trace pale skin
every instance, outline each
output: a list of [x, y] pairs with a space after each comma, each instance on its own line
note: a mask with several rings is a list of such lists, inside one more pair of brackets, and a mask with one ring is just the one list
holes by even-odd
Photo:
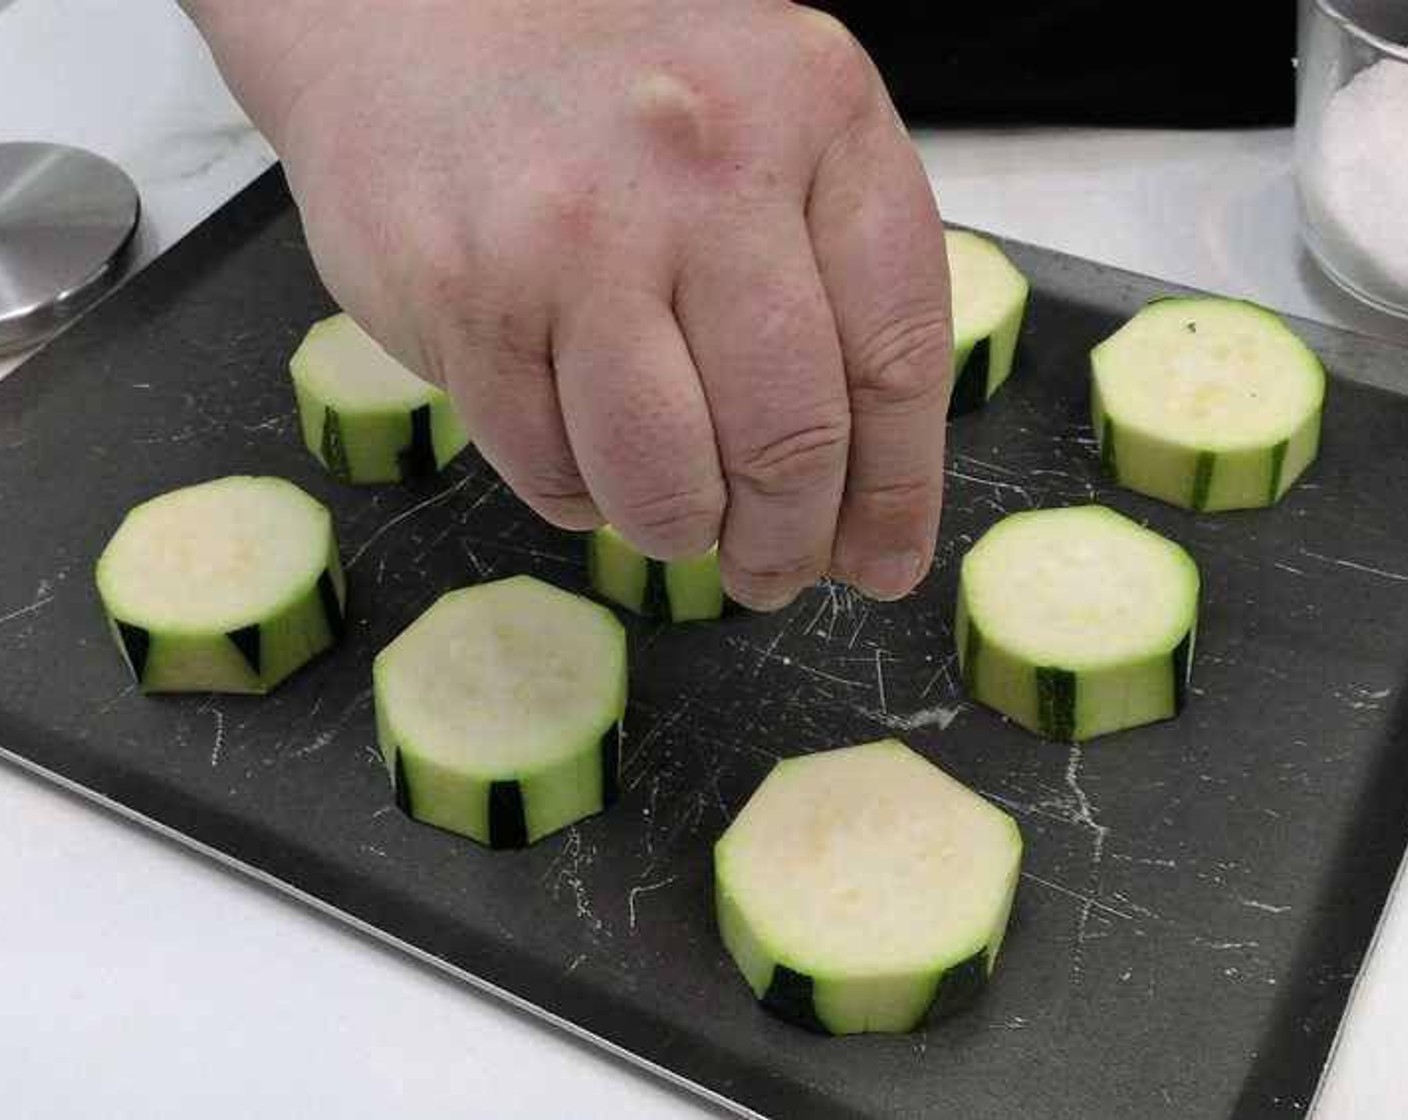
[[185, 0], [237, 96], [281, 154], [317, 266], [333, 297], [403, 362], [453, 392], [480, 451], [525, 502], [555, 525], [582, 531], [608, 520], [647, 553], [666, 559], [698, 553], [717, 540], [728, 593], [753, 609], [778, 609], [825, 575], [885, 600], [907, 595], [929, 570], [938, 528], [950, 356], [948, 279], [941, 223], [926, 176], [871, 62], [848, 33], [826, 15], [778, 0], [430, 0]]

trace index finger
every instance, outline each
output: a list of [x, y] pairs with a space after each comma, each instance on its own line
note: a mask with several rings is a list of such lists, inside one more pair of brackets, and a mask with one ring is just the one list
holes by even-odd
[[948, 273], [941, 220], [922, 164], [882, 93], [875, 106], [827, 150], [816, 171], [807, 215], [814, 249], [842, 343], [853, 422], [847, 477], [832, 556], [831, 573], [878, 599], [894, 599], [909, 593], [926, 574], [933, 558], [942, 500], [945, 427], [950, 385], [951, 333]]

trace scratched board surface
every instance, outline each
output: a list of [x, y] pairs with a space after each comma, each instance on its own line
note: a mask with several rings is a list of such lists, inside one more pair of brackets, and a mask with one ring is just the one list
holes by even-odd
[[[400, 816], [375, 751], [369, 670], [374, 653], [447, 588], [525, 571], [577, 590], [586, 586], [581, 541], [537, 522], [471, 453], [426, 488], [351, 489], [332, 481], [301, 448], [284, 362], [308, 323], [329, 310], [278, 176], [269, 176], [0, 387], [0, 514], [11, 531], [0, 553], [0, 748], [112, 798], [754, 1110], [782, 1117], [1142, 1118], [1295, 1116], [1304, 1112], [1402, 848], [1408, 813], [1402, 684], [1408, 656], [1408, 400], [1336, 379], [1331, 387], [1322, 460], [1274, 512], [1200, 517], [1145, 501], [1101, 481], [1086, 419], [1086, 350], [1162, 285], [1018, 245], [1011, 250], [1035, 286], [1018, 372], [989, 409], [951, 425], [948, 507], [937, 569], [916, 599], [882, 607], [826, 586], [782, 613], [672, 630], [631, 623], [634, 676], [619, 805], [524, 852], [493, 854]], [[777, 757], [896, 733], [1015, 815], [1028, 845], [1018, 901], [997, 981], [971, 1011], [908, 1036], [826, 1041], [778, 1024], [757, 1009], [721, 948], [711, 917], [711, 845]], [[951, 633], [957, 557], [1004, 512], [1094, 499], [1107, 502], [1186, 544], [1201, 566], [1205, 592], [1191, 703], [1180, 720], [1072, 748], [1039, 742], [961, 696]], [[90, 576], [95, 557], [127, 507], [165, 489], [236, 471], [289, 476], [333, 508], [351, 585], [348, 641], [266, 698], [138, 696], [104, 630]], [[1332, 370], [1383, 375], [1408, 364], [1404, 351], [1301, 324]]]

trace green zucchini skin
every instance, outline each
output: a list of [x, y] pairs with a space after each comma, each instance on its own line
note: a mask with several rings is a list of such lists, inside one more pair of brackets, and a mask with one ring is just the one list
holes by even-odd
[[992, 368], [992, 349], [990, 337], [984, 337], [977, 342], [958, 365], [947, 414], [950, 418], [973, 412], [985, 405], [988, 399]]
[[336, 480], [355, 485], [389, 484], [429, 479], [436, 476], [469, 442], [454, 416], [447, 398], [405, 410], [387, 410], [372, 414], [349, 414], [330, 405], [319, 407], [317, 401], [306, 394], [299, 396], [305, 444]]
[[967, 1009], [979, 998], [988, 985], [991, 974], [989, 955], [986, 950], [980, 950], [967, 958], [950, 967], [941, 976], [931, 1010], [931, 1017], [943, 1018]]
[[[1046, 739], [1062, 742], [1078, 742], [1124, 727], [1095, 729], [1078, 717], [1082, 673], [1051, 666], [1028, 666], [997, 647], [985, 648], [979, 628], [969, 619], [965, 622], [966, 640], [960, 648], [960, 674], [969, 695], [1002, 711], [1020, 725]], [[1194, 634], [1190, 629], [1168, 655], [1167, 676], [1169, 701], [1164, 703], [1154, 696], [1144, 707], [1135, 725], [1173, 718], [1182, 712], [1187, 704], [1191, 670], [1191, 654]], [[1003, 696], [991, 697], [978, 682], [993, 677], [1019, 678], [1024, 674], [1030, 674], [1036, 702], [1035, 715], [1028, 716], [1024, 705], [1008, 704]], [[993, 663], [986, 678], [980, 674], [981, 657], [990, 658]], [[1112, 678], [1107, 670], [1101, 683], [1107, 686]]]
[[115, 619], [114, 624], [123, 653], [136, 682], [140, 686], [144, 679], [151, 642], [150, 630]]
[[1195, 461], [1194, 475], [1189, 502], [1190, 508], [1197, 511], [1203, 511], [1207, 509], [1217, 456], [1210, 452], [1199, 452]]
[[815, 1009], [814, 994], [814, 982], [811, 976], [794, 970], [780, 963], [774, 966], [772, 977], [759, 1001], [763, 1007], [779, 1018], [816, 1034], [827, 1035], [831, 1033], [820, 1020]]
[[1114, 420], [1107, 415], [1099, 416], [1099, 441], [1101, 464], [1112, 480], [1118, 483], [1120, 479], [1117, 449], [1116, 426]]
[[325, 569], [317, 582], [317, 593], [322, 606], [325, 620], [334, 642], [340, 642], [345, 635], [345, 611], [340, 580], [335, 579], [331, 569]]
[[393, 753], [392, 770], [393, 796], [396, 806], [409, 817], [416, 818], [413, 796], [405, 769], [403, 753], [398, 750]]
[[439, 472], [439, 457], [436, 453], [432, 428], [432, 406], [428, 403], [410, 411], [410, 443], [397, 454], [401, 470], [402, 478], [408, 480], [431, 478]]
[[[905, 1032], [962, 1010], [985, 988], [998, 959], [1020, 875], [1022, 838], [1013, 819], [945, 776], [936, 780], [897, 753], [904, 745], [887, 741], [786, 760], [776, 766], [715, 846], [715, 908], [720, 937], [762, 1009], [785, 1022], [820, 1035]], [[934, 915], [907, 915], [909, 927], [900, 932], [898, 957], [874, 953], [865, 923], [904, 922], [905, 914], [879, 914], [853, 896], [876, 866], [895, 871], [899, 882], [933, 900], [947, 900], [951, 891], [968, 897], [964, 928], [938, 930]], [[850, 797], [863, 815], [879, 798], [894, 798], [895, 817], [927, 830], [936, 819], [954, 822], [943, 843], [955, 846], [962, 871], [929, 879], [928, 840], [877, 851], [866, 842], [853, 849], [844, 805]], [[862, 864], [843, 871], [832, 858], [810, 863], [809, 844], [828, 852], [865, 852]], [[799, 902], [812, 921], [824, 923], [827, 935], [812, 934], [809, 926], [784, 918]], [[797, 849], [779, 852], [815, 828], [825, 841], [796, 841]], [[775, 858], [790, 868], [785, 886], [776, 880]]]
[[[531, 837], [523, 783], [516, 780], [499, 780], [488, 783], [485, 793], [486, 802], [484, 815], [487, 822], [487, 833], [471, 836], [493, 849], [517, 849], [529, 846], [536, 837]], [[596, 809], [588, 808], [584, 815], [607, 809], [619, 799], [619, 781], [621, 725], [617, 724], [602, 735], [600, 743], [600, 801]], [[392, 749], [390, 765], [393, 800], [398, 809], [411, 818], [419, 819], [411, 781], [407, 771], [405, 750]], [[448, 831], [462, 831], [451, 827]]]
[[1175, 647], [1171, 657], [1171, 671], [1174, 687], [1174, 713], [1180, 713], [1186, 705], [1191, 682], [1192, 660], [1195, 633], [1194, 628], [1190, 630]]
[[[1091, 351], [1091, 417], [1103, 468], [1113, 481], [1129, 489], [1194, 512], [1216, 512], [1269, 507], [1278, 503], [1319, 454], [1326, 375], [1317, 357], [1294, 336], [1275, 313], [1250, 302], [1202, 297], [1166, 297], [1151, 301], [1124, 327]], [[1299, 403], [1304, 398], [1304, 412], [1292, 412], [1274, 436], [1266, 436], [1264, 442], [1229, 443], [1220, 429], [1199, 439], [1172, 435], [1145, 417], [1142, 426], [1112, 406], [1100, 387], [1103, 380], [1114, 391], [1120, 377], [1133, 375], [1128, 357], [1112, 358], [1110, 349], [1125, 331], [1138, 328], [1142, 315], [1188, 315], [1189, 347], [1207, 336], [1196, 329], [1199, 313], [1229, 314], [1229, 308], [1268, 338], [1277, 338], [1286, 349], [1283, 363], [1277, 367]]]
[[336, 410], [331, 406], [324, 406], [323, 427], [319, 444], [319, 458], [331, 474], [340, 481], [351, 482], [352, 478], [341, 430], [341, 420]]
[[[427, 816], [425, 790], [439, 779], [435, 767], [420, 760], [391, 738], [388, 728], [381, 731], [382, 752], [388, 763], [394, 804], [408, 817], [469, 838], [489, 848], [511, 850], [527, 847], [556, 828], [534, 829], [530, 822], [542, 814], [536, 810], [532, 788], [515, 779], [499, 779], [478, 783], [476, 788], [483, 802], [479, 810], [464, 817]], [[601, 736], [595, 767], [599, 773], [599, 786], [595, 791], [583, 788], [575, 796], [574, 819], [582, 819], [604, 811], [616, 803], [620, 794], [620, 753], [621, 723], [617, 723]], [[561, 798], [561, 789], [550, 791], [552, 797]]]
[[623, 723], [619, 723], [604, 734], [601, 741], [601, 796], [603, 808], [608, 808], [620, 799], [620, 750], [624, 729]]
[[958, 619], [960, 676], [966, 688], [971, 694], [976, 687], [981, 655], [984, 643], [980, 627], [968, 615], [960, 601]]
[[[1132, 430], [1100, 410], [1097, 399], [1091, 422], [1097, 435], [1102, 466], [1112, 482], [1193, 512], [1219, 512], [1270, 507], [1278, 503], [1318, 456], [1322, 413], [1316, 411], [1291, 435], [1261, 450], [1226, 452], [1178, 448], [1168, 442]], [[1140, 467], [1141, 460], [1146, 463], [1157, 456], [1158, 468]]]
[[1062, 741], [1074, 739], [1078, 720], [1076, 716], [1078, 679], [1075, 672], [1057, 667], [1042, 666], [1035, 669], [1038, 703], [1038, 724], [1040, 733], [1045, 737]]
[[[268, 624], [253, 624], [228, 632], [207, 635], [163, 634], [110, 615], [111, 623], [126, 662], [139, 688], [147, 692], [178, 691], [213, 691], [260, 694], [269, 691], [308, 660], [341, 640], [345, 629], [342, 578], [328, 568], [309, 591], [288, 605]], [[225, 666], [193, 677], [182, 668], [183, 661]], [[298, 634], [298, 652], [285, 645], [284, 634], [292, 631]], [[222, 647], [236, 655], [234, 660], [220, 652]]]
[[144, 692], [266, 692], [342, 638], [346, 591], [331, 515], [327, 508], [287, 480], [272, 477], [228, 476], [168, 491], [130, 509], [97, 560], [94, 575], [108, 628], [136, 684]]
[[645, 616], [658, 618], [672, 622], [674, 618], [666, 578], [666, 566], [664, 562], [651, 558], [646, 559], [646, 570], [645, 589], [639, 612]]
[[261, 637], [261, 629], [259, 625], [251, 625], [227, 633], [227, 637], [243, 657], [254, 675], [259, 676], [261, 672], [263, 645]]
[[[492, 849], [518, 849], [608, 808], [619, 797], [620, 741], [627, 697], [626, 640], [620, 622], [603, 606], [523, 575], [449, 592], [434, 603], [378, 654], [372, 667], [377, 736], [397, 807], [415, 820], [466, 837]], [[446, 661], [447, 643], [459, 651], [460, 657]], [[562, 709], [564, 691], [574, 698]]]
[[[916, 1030], [926, 1021], [942, 1020], [969, 1008], [987, 987], [990, 976], [988, 951], [981, 950], [946, 969], [939, 975], [932, 1003], [918, 1018], [900, 1029], [906, 1031]], [[817, 1010], [815, 995], [816, 983], [811, 976], [779, 963], [774, 965], [772, 977], [759, 1000], [760, 1005], [779, 1019], [818, 1035], [829, 1035], [833, 1033], [821, 1019]]]
[[502, 780], [489, 783], [487, 812], [489, 828], [488, 846], [495, 849], [514, 849], [526, 847], [529, 841], [523, 793], [520, 782], [514, 780]]
[[949, 229], [945, 236], [953, 296], [953, 359], [948, 417], [952, 419], [981, 409], [1005, 383], [1012, 371], [1029, 293], [1028, 281], [993, 241], [967, 230]]
[[666, 562], [647, 557], [636, 550], [611, 526], [603, 526], [587, 535], [587, 566], [589, 582], [597, 596], [641, 616], [676, 623], [718, 619], [729, 613], [732, 605], [723, 592], [716, 549], [696, 557]]
[[[420, 380], [394, 362], [347, 315], [339, 313], [312, 325], [289, 363], [305, 446], [337, 480], [358, 485], [413, 481], [436, 476], [469, 442], [468, 434], [445, 391]], [[369, 395], [364, 386], [349, 396], [347, 364], [381, 370], [376, 393]]]
[[[971, 577], [969, 556], [964, 558], [955, 617], [955, 640], [964, 690], [971, 698], [990, 707], [1042, 738], [1063, 742], [1081, 742], [1097, 736], [1178, 716], [1187, 703], [1197, 624], [1199, 583], [1196, 566], [1183, 550], [1165, 540], [1170, 555], [1179, 559], [1169, 567], [1191, 605], [1185, 631], [1169, 634], [1166, 646], [1142, 647], [1127, 658], [1084, 667], [1021, 654], [995, 637], [987, 622], [975, 617], [966, 584]], [[1054, 515], [1068, 511], [1048, 510], [1009, 516], [1023, 518]], [[1101, 512], [1133, 529], [1128, 520], [1107, 510]], [[989, 532], [999, 532], [1002, 521]]]
[[[1082, 672], [1049, 665], [1037, 666], [984, 639], [960, 600], [959, 630], [964, 636], [958, 647], [961, 679], [969, 696], [999, 711], [1033, 733], [1051, 741], [1077, 742], [1147, 723], [1175, 718], [1187, 705], [1196, 623], [1167, 653], [1129, 666]], [[1082, 710], [1082, 694], [1095, 688], [1125, 693], [1140, 698], [1128, 704], [1124, 715], [1112, 724]]]

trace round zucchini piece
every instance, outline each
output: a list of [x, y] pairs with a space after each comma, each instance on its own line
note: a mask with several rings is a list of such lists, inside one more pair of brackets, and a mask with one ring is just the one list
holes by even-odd
[[413, 374], [383, 350], [348, 314], [340, 313], [314, 324], [289, 362], [305, 445], [338, 479], [353, 483], [389, 483], [435, 475], [469, 443], [468, 437], [446, 393]]
[[377, 656], [374, 665], [374, 690], [379, 742], [400, 807], [410, 816], [496, 848], [521, 847], [607, 807], [617, 795], [620, 728], [626, 705], [627, 660], [624, 629], [607, 608], [527, 576], [517, 576], [451, 592], [437, 601]]
[[1091, 505], [1013, 513], [988, 530], [963, 558], [955, 629], [962, 674], [969, 695], [1038, 734], [1053, 740], [1077, 741], [1175, 716], [1185, 704], [1195, 638], [1200, 581], [1196, 564], [1181, 547], [1105, 507]]
[[346, 591], [329, 510], [293, 484], [279, 478], [233, 476], [169, 492], [131, 509], [104, 550], [96, 569], [97, 587], [115, 638], [142, 691], [265, 692], [341, 638]]
[[716, 914], [724, 944], [762, 1005], [786, 1020], [822, 1033], [901, 1032], [916, 1028], [931, 1011], [941, 1015], [965, 1005], [985, 984], [994, 969], [1018, 882], [1022, 841], [1014, 820], [897, 740], [886, 740], [778, 762], [715, 847]]
[[593, 531], [588, 538], [588, 569], [591, 586], [598, 595], [638, 614], [678, 622], [721, 618], [729, 604], [723, 590], [716, 546], [698, 556], [667, 562], [649, 558], [639, 552], [609, 524]]
[[1011, 372], [1029, 291], [1028, 281], [992, 241], [964, 230], [948, 230], [945, 234], [949, 261], [954, 332], [953, 349], [953, 386], [948, 415], [959, 415], [980, 408], [1000, 388]]
[[1245, 301], [1202, 297], [1161, 299], [1150, 304], [1092, 351], [1092, 420], [1106, 470], [1120, 485], [1187, 509], [1213, 511], [1265, 507], [1276, 503], [1318, 454], [1325, 385], [1324, 370], [1314, 353], [1271, 311]]

